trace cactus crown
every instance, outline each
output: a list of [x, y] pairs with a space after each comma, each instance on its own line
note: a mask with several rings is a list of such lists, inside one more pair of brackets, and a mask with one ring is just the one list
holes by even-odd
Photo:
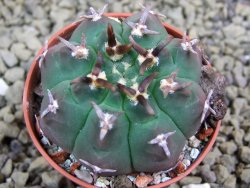
[[202, 114], [206, 96], [199, 84], [201, 73], [201, 52], [197, 46], [197, 39], [190, 40], [185, 36], [181, 39], [175, 38], [167, 33], [159, 19], [160, 15], [153, 12], [147, 7], [143, 7], [143, 11], [122, 20], [103, 16], [106, 6], [98, 11], [90, 9], [91, 14], [82, 16], [79, 24], [68, 39], [58, 36], [58, 44], [49, 48], [45, 48], [43, 54], [38, 58], [41, 71], [41, 79], [44, 95], [40, 111], [40, 123], [42, 131], [51, 141], [76, 157], [81, 162], [96, 173], [104, 175], [113, 175], [130, 173], [135, 171], [144, 172], [154, 172], [168, 169], [175, 166], [187, 139], [197, 132], [209, 108], [209, 100], [206, 104], [206, 112]]

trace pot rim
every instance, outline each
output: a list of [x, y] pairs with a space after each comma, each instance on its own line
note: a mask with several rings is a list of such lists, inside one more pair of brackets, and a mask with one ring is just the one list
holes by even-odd
[[[42, 47], [38, 52], [31, 65], [26, 78], [23, 94], [23, 102], [22, 108], [23, 110], [25, 123], [29, 134], [34, 144], [40, 153], [48, 162], [51, 166], [64, 176], [75, 183], [81, 186], [91, 188], [96, 188], [95, 186], [87, 183], [70, 174], [56, 163], [52, 159], [49, 155], [45, 150], [38, 139], [35, 130], [35, 126], [33, 125], [34, 121], [34, 117], [32, 117], [32, 110], [30, 104], [32, 101], [30, 96], [32, 95], [32, 89], [36, 84], [33, 79], [38, 76], [39, 69], [38, 64], [36, 60], [39, 55], [44, 51]], [[189, 166], [185, 172], [165, 182], [155, 185], [149, 186], [149, 188], [162, 188], [170, 185], [180, 180], [185, 177], [193, 171], [201, 162], [206, 156], [211, 149], [215, 141], [221, 126], [221, 121], [222, 120], [218, 121], [214, 132], [210, 139], [196, 160]], [[55, 45], [57, 42], [57, 36], [59, 35], [61, 36], [67, 34], [67, 30], [72, 30], [81, 23], [79, 22], [73, 22], [52, 35], [48, 42], [48, 45], [51, 46]], [[176, 28], [164, 22], [163, 25], [169, 33], [175, 37], [180, 38], [183, 36], [183, 32]], [[119, 17], [126, 18], [133, 14], [130, 13], [106, 13], [105, 16], [118, 18]]]

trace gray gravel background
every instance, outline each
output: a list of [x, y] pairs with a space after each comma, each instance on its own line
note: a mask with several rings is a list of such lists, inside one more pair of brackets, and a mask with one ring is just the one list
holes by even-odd
[[[215, 146], [203, 162], [192, 174], [171, 187], [182, 187], [183, 185], [208, 183], [211, 187], [250, 188], [250, 86], [249, 82], [250, 74], [250, 1], [217, 0], [157, 0], [151, 2], [156, 10], [166, 15], [166, 21], [183, 30], [188, 30], [192, 37], [198, 37], [203, 41], [214, 66], [226, 76], [228, 82], [227, 93], [227, 101], [229, 108]], [[36, 53], [43, 43], [51, 34], [73, 21], [90, 6], [101, 8], [106, 2], [110, 3], [108, 12], [134, 12], [140, 9], [138, 2], [127, 0], [116, 1], [112, 0], [104, 2], [80, 0], [76, 1], [64, 0], [17, 0], [13, 1], [5, 0], [0, 0], [0, 188], [17, 187], [31, 187], [35, 188], [44, 187], [77, 187], [64, 178], [57, 172], [53, 170], [37, 151], [33, 145], [26, 131], [21, 108], [21, 101], [24, 82], [27, 71]]]

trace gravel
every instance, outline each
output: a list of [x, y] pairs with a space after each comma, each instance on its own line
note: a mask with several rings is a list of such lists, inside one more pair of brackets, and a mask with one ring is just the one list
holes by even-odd
[[0, 96], [4, 96], [5, 95], [7, 90], [8, 90], [9, 87], [8, 84], [5, 82], [6, 81], [1, 78], [0, 79]]
[[[182, 0], [184, 1], [159, 0], [151, 2], [155, 11], [163, 13], [167, 16], [165, 20], [169, 23], [189, 32], [191, 37], [199, 37], [205, 46], [213, 66], [224, 74], [228, 84], [226, 95], [226, 99], [229, 109], [222, 123], [222, 127], [214, 147], [201, 164], [192, 174], [178, 183], [169, 187], [173, 188], [187, 187], [227, 187], [231, 188], [237, 187], [244, 188], [249, 186], [250, 182], [250, 86], [250, 47], [250, 5], [248, 1], [241, 0], [235, 1], [231, 0], [225, 1], [208, 0], [202, 1]], [[107, 2], [109, 2], [108, 12], [134, 12], [140, 9], [137, 1], [125, 0], [117, 1], [113, 0], [99, 1], [81, 0], [77, 1], [63, 0], [48, 0], [40, 1], [36, 0], [16, 1], [9, 1], [5, 0], [0, 2], [0, 112], [0, 188], [15, 187], [30, 187], [34, 188], [45, 187], [77, 187], [50, 167], [42, 156], [38, 152], [32, 143], [25, 128], [21, 106], [25, 75], [35, 55], [46, 39], [56, 31], [74, 20], [85, 12], [89, 6], [100, 8]], [[129, 186], [129, 179], [125, 176], [121, 176], [119, 181]], [[191, 145], [196, 146], [195, 140]], [[196, 154], [195, 149], [192, 154]]]
[[12, 67], [18, 64], [18, 61], [14, 53], [11, 52], [6, 50], [1, 50], [0, 55], [1, 53], [2, 58], [7, 66], [10, 67]]

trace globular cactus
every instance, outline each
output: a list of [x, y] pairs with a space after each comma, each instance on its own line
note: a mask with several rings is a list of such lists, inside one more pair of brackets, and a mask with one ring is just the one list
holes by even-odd
[[157, 14], [145, 7], [142, 12], [131, 16], [124, 20], [109, 18], [103, 15], [104, 9], [96, 11], [91, 7], [91, 14], [82, 17], [81, 22], [68, 39], [58, 36], [58, 44], [45, 50], [39, 58], [39, 62], [41, 70], [41, 80], [44, 96], [41, 106], [39, 119], [42, 131], [51, 142], [63, 148], [66, 152], [71, 153], [85, 166], [102, 175], [112, 175], [125, 174], [133, 172], [155, 172], [169, 169], [175, 166], [187, 140], [196, 133], [209, 110], [213, 112], [209, 104], [209, 97], [206, 101], [206, 96], [199, 84], [201, 76], [202, 56], [201, 52], [197, 45], [197, 39], [190, 40], [185, 36], [181, 39], [169, 35], [163, 26]]

